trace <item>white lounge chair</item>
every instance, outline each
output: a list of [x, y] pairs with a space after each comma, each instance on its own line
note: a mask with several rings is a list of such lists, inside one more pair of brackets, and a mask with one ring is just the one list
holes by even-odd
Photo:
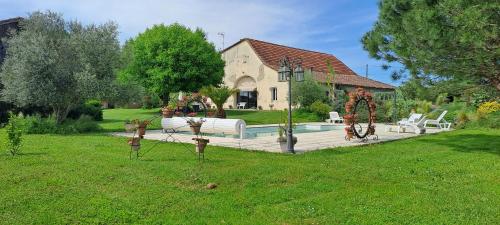
[[451, 123], [447, 122], [444, 118], [444, 117], [447, 113], [446, 109], [445, 111], [442, 112], [437, 119], [433, 120], [432, 119], [428, 120], [425, 121], [424, 126], [426, 128], [428, 128], [428, 125], [434, 125], [440, 129], [449, 130], [451, 126]]
[[238, 102], [237, 109], [245, 109], [246, 105], [246, 102], [240, 102], [239, 104]]
[[413, 113], [412, 112], [408, 118], [404, 118], [396, 123], [399, 125], [408, 125], [415, 124], [421, 120], [422, 114]]
[[337, 113], [339, 112], [329, 112], [329, 114], [330, 118], [326, 120], [328, 121], [326, 122], [333, 123], [338, 122], [342, 123], [343, 122], [343, 118]]
[[425, 127], [424, 125], [427, 117], [423, 116], [417, 122], [411, 123], [406, 123], [398, 124], [398, 133], [400, 133], [402, 129], [403, 131], [404, 132], [408, 132], [410, 129], [413, 133], [417, 134], [421, 134], [425, 133]]

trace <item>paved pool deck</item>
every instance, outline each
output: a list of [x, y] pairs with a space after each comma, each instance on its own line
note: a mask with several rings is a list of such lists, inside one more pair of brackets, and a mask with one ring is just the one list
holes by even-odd
[[[373, 140], [372, 136], [366, 141], [362, 141], [358, 139], [345, 140], [344, 124], [338, 124], [339, 129], [327, 131], [293, 134], [299, 139], [294, 149], [298, 152], [304, 152], [337, 147], [364, 145], [420, 136], [414, 133], [404, 132], [399, 133], [397, 132], [387, 131], [387, 127], [392, 125], [380, 124], [376, 124], [376, 133], [378, 136], [378, 140]], [[221, 146], [242, 149], [262, 151], [273, 152], [281, 152], [279, 143], [276, 141], [278, 136], [267, 136], [248, 139], [242, 139], [226, 137], [204, 136], [210, 140], [209, 146]], [[160, 130], [148, 130], [143, 138], [149, 140], [160, 140], [170, 142], [174, 139], [181, 142], [194, 144], [192, 138], [196, 136], [189, 134], [165, 134]], [[115, 136], [132, 137], [133, 133], [119, 132], [110, 133]], [[444, 131], [436, 128], [427, 128], [426, 133], [436, 133]], [[275, 126], [277, 125], [255, 125], [246, 127], [254, 127]], [[325, 125], [333, 125], [328, 123], [308, 123], [306, 124]]]

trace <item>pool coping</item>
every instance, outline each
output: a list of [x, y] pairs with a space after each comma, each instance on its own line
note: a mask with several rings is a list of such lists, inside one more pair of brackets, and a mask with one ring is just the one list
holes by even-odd
[[[354, 139], [349, 141], [345, 140], [345, 131], [342, 129], [336, 129], [328, 131], [301, 133], [294, 134], [299, 140], [295, 147], [298, 152], [303, 152], [312, 151], [330, 148], [350, 146], [365, 145], [414, 137], [420, 135], [412, 133], [400, 133], [387, 131], [385, 127], [391, 125], [383, 124], [376, 124], [376, 133], [378, 136], [378, 140], [370, 139], [366, 141], [362, 141], [358, 139]], [[211, 140], [209, 145], [235, 148], [239, 149], [282, 153], [276, 136], [270, 136], [258, 137], [250, 139], [243, 139], [228, 137], [204, 136]], [[163, 134], [161, 130], [148, 130], [144, 138], [150, 140], [158, 140], [165, 141], [168, 136], [174, 137], [178, 141], [193, 144], [193, 139], [194, 135], [190, 134]], [[115, 132], [110, 135], [125, 137], [130, 137], [134, 134], [122, 132]], [[436, 133], [444, 131], [439, 129], [432, 129], [427, 129], [428, 133]], [[259, 125], [253, 125], [250, 127], [264, 127], [275, 126], [278, 124], [266, 124], [265, 126]], [[300, 123], [303, 124], [319, 124], [332, 125], [328, 123], [316, 122], [318, 123]], [[338, 126], [345, 126], [342, 123]]]

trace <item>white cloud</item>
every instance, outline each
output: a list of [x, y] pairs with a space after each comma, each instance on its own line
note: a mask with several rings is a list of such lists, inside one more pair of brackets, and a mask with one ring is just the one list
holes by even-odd
[[[221, 48], [221, 40], [217, 33], [223, 31], [226, 35], [226, 46], [246, 37], [275, 41], [284, 44], [293, 44], [299, 41], [302, 36], [300, 31], [307, 20], [311, 19], [314, 15], [302, 15], [303, 8], [297, 9], [293, 2], [261, 1], [199, 0], [172, 1], [150, 0], [135, 1], [103, 0], [73, 1], [51, 0], [40, 1], [32, 0], [20, 0], [8, 3], [2, 2], [7, 0], [0, 0], [0, 5], [8, 5], [11, 16], [25, 16], [25, 13], [37, 10], [50, 10], [63, 13], [66, 19], [77, 19], [86, 23], [90, 22], [101, 23], [112, 20], [119, 23], [120, 37], [122, 41], [134, 36], [155, 24], [162, 23], [168, 24], [178, 22], [193, 28], [200, 27], [208, 33], [208, 39]], [[11, 15], [15, 12], [19, 15]]]

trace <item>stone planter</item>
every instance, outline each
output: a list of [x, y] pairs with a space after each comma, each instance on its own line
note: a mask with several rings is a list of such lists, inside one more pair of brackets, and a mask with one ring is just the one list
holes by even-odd
[[[281, 152], [284, 153], [288, 153], [287, 138], [288, 137], [279, 137], [277, 140], [277, 141], [280, 145]], [[293, 136], [292, 140], [293, 140], [292, 144], [293, 144], [294, 147], [295, 145], [296, 144], [298, 140], [296, 136]]]

